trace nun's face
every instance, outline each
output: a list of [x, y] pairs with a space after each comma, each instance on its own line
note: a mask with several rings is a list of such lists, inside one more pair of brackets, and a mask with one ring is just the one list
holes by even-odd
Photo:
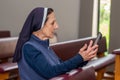
[[55, 31], [58, 27], [58, 24], [57, 24], [54, 12], [53, 12], [47, 16], [48, 18], [48, 19], [45, 24], [42, 30], [44, 34], [47, 38], [53, 38], [54, 36]]

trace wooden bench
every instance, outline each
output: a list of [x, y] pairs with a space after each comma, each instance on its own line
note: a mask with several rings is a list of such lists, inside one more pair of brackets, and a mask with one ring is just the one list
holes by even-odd
[[[92, 66], [93, 66], [95, 70], [97, 73], [97, 80], [102, 80], [105, 70], [105, 67], [113, 63], [114, 63], [115, 59], [115, 55], [111, 54], [109, 54], [106, 56], [103, 54], [107, 51], [106, 44], [106, 40], [104, 36], [99, 43], [98, 42], [99, 47], [97, 55], [98, 57], [98, 59], [92, 60], [85, 66], [84, 65], [83, 70], [84, 68], [88, 68]], [[88, 44], [90, 40], [96, 41], [95, 40], [95, 38], [91, 37], [87, 38], [86, 38], [74, 40], [63, 42], [58, 43], [54, 44], [51, 45], [51, 46], [56, 53], [61, 59], [65, 61], [66, 60], [72, 57], [77, 54], [80, 48], [86, 43]]]
[[15, 78], [19, 75], [16, 74], [18, 74], [17, 69], [18, 68], [17, 63], [12, 63], [12, 61], [10, 61], [10, 58], [14, 57], [13, 56], [13, 55], [15, 48], [17, 40], [17, 37], [12, 37], [8, 38], [1, 38], [0, 41], [0, 80], [3, 80]]
[[[15, 74], [17, 75], [11, 75], [12, 72], [17, 70], [18, 68], [17, 63], [13, 63], [10, 61], [7, 60], [12, 57], [15, 49], [16, 43], [18, 38], [16, 37], [12, 37], [10, 38], [4, 38], [0, 39], [0, 59], [2, 60], [0, 66], [0, 80], [2, 79], [3, 80], [8, 79], [12, 79], [18, 77], [18, 73]], [[91, 80], [95, 80], [95, 76], [94, 72], [95, 72], [93, 68], [88, 68], [90, 69], [87, 69], [83, 71], [80, 70], [82, 69], [78, 69], [77, 68], [78, 72], [73, 74], [73, 70], [67, 74], [67, 77], [64, 79], [68, 80], [68, 75], [69, 76], [69, 80], [80, 80], [85, 79], [91, 77], [92, 77]], [[88, 77], [85, 77], [81, 76], [81, 77], [78, 75], [82, 75], [87, 74], [87, 73], [89, 74], [88, 75]], [[88, 70], [90, 72], [92, 73], [89, 73], [88, 72]], [[61, 78], [60, 76], [59, 78]]]
[[[8, 58], [13, 57], [13, 55], [16, 45], [17, 41], [17, 37], [11, 37], [9, 38], [1, 38], [0, 41], [0, 58], [1, 60], [6, 60], [6, 62]], [[2, 62], [3, 62], [4, 61], [2, 61]]]
[[[17, 70], [18, 67], [16, 63], [12, 63], [8, 61], [6, 63], [6, 59], [7, 59], [13, 56], [14, 51], [16, 44], [18, 38], [16, 37], [12, 37], [10, 38], [6, 38], [0, 39], [0, 59], [1, 59], [4, 61], [1, 61], [0, 68], [0, 78], [2, 77], [6, 79], [7, 78], [8, 78], [11, 72], [12, 71]], [[53, 44], [50, 45], [56, 53], [62, 60], [66, 60], [72, 57], [77, 54], [77, 53], [82, 46], [86, 43], [88, 44], [90, 40], [93, 40], [94, 42], [95, 38], [91, 37], [88, 38], [84, 38], [75, 40], [65, 41], [66, 42], [61, 42]], [[90, 64], [89, 62], [86, 66], [82, 67], [84, 70], [89, 68], [93, 66], [96, 71], [97, 72], [98, 72], [97, 80], [102, 80], [103, 75], [105, 70], [105, 67], [113, 63], [114, 63], [115, 55], [111, 54], [107, 55], [109, 56], [104, 56], [104, 52], [107, 51], [106, 46], [106, 40], [104, 36], [101, 41], [97, 44], [99, 44], [98, 57], [100, 57], [96, 60], [92, 60], [92, 63], [90, 60]], [[5, 78], [3, 75], [5, 75], [6, 74]], [[5, 62], [4, 60], [5, 59]]]

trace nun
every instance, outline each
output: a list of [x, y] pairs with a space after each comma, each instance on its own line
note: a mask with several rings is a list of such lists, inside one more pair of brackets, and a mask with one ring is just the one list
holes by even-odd
[[19, 35], [19, 39], [18, 40], [13, 58], [13, 62], [17, 62], [18, 63], [18, 67], [20, 78], [22, 80], [47, 80], [51, 78], [65, 73], [71, 70], [76, 68], [81, 67], [86, 64], [89, 60], [95, 57], [98, 50], [98, 45], [91, 46], [93, 45], [93, 41], [90, 41], [88, 46], [86, 43], [78, 52], [75, 56], [68, 60], [64, 61], [61, 60], [50, 47], [49, 44], [49, 39], [53, 38], [56, 29], [57, 30], [59, 28], [56, 20], [54, 11], [52, 8], [48, 8], [38, 7], [31, 11], [27, 18]]

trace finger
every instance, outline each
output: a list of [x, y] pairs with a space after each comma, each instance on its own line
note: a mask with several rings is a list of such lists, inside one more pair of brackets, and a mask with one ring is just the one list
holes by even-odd
[[96, 54], [93, 54], [88, 57], [91, 59], [93, 58], [96, 57]]
[[93, 52], [93, 53], [97, 53], [98, 52], [98, 48], [96, 48]]
[[92, 39], [88, 47], [87, 52], [88, 53], [89, 53], [95, 49], [98, 48], [98, 45], [93, 45], [93, 42]]
[[91, 55], [90, 60], [95, 57], [97, 56], [95, 55]]
[[90, 40], [87, 50], [87, 53], [90, 53], [91, 51], [92, 46], [93, 42], [94, 41]]
[[85, 44], [80, 50], [82, 53], [85, 49], [86, 51], [87, 45], [87, 44]]
[[98, 48], [98, 45], [94, 45], [92, 48], [93, 51], [95, 49]]
[[93, 41], [91, 39], [88, 46], [88, 48], [92, 47], [93, 43]]
[[95, 54], [96, 56], [98, 49], [97, 47], [96, 49], [95, 49], [88, 54], [90, 55], [94, 55]]

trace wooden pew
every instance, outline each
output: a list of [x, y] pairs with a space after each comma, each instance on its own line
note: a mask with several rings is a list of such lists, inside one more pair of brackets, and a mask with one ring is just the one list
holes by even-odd
[[15, 78], [19, 75], [16, 74], [18, 74], [17, 69], [18, 68], [17, 63], [13, 63], [9, 60], [12, 56], [13, 58], [13, 55], [15, 48], [17, 40], [17, 37], [11, 37], [9, 38], [1, 38], [0, 41], [0, 61], [1, 59], [0, 64], [0, 80], [3, 80]]
[[[74, 40], [73, 40], [62, 42], [57, 43], [53, 44], [50, 45], [56, 53], [62, 60], [66, 60], [72, 57], [77, 54], [77, 53], [82, 46], [86, 43], [88, 44], [90, 40], [93, 40], [94, 42], [95, 38], [91, 37], [87, 37], [89, 38], [85, 38]], [[99, 45], [98, 55], [99, 59], [95, 60], [94, 60], [86, 65], [86, 66], [83, 67], [83, 69], [86, 69], [92, 66], [94, 67], [94, 68], [98, 73], [97, 80], [102, 80], [103, 74], [105, 70], [105, 67], [113, 63], [114, 63], [114, 61], [115, 55], [109, 54], [108, 56], [104, 56], [104, 52], [107, 51], [106, 46], [106, 40], [104, 36], [101, 41], [98, 43]], [[6, 38], [0, 39], [0, 59], [7, 59], [8, 57], [12, 57], [13, 55], [13, 54], [16, 44], [18, 38], [16, 37], [12, 37], [10, 38]], [[2, 75], [8, 74], [7, 75], [7, 77], [5, 77], [5, 79], [8, 78], [9, 75], [11, 71], [17, 70], [18, 67], [16, 63], [6, 62], [4, 62], [0, 64], [0, 79]], [[2, 66], [5, 65], [7, 66]]]
[[7, 62], [7, 59], [12, 57], [16, 46], [17, 41], [17, 37], [12, 37], [8, 38], [1, 38], [0, 41], [0, 59], [2, 60], [6, 60]]
[[[66, 60], [72, 57], [77, 54], [80, 48], [86, 43], [88, 44], [90, 40], [96, 41], [95, 40], [95, 38], [91, 37], [87, 38], [86, 38], [74, 40], [63, 42], [58, 43], [54, 44], [51, 45], [51, 46], [56, 53], [61, 59], [65, 61]], [[93, 66], [97, 73], [97, 80], [102, 80], [105, 70], [105, 67], [113, 63], [114, 63], [115, 59], [115, 55], [111, 54], [108, 54], [108, 56], [105, 56], [104, 53], [105, 52], [107, 51], [106, 44], [106, 40], [104, 36], [99, 43], [98, 42], [99, 47], [97, 55], [98, 57], [98, 59], [90, 61], [87, 65], [82, 68], [88, 68], [92, 66]]]
[[[12, 36], [11, 35], [9, 30], [0, 30], [0, 38], [4, 38]], [[0, 61], [1, 63], [1, 58]]]
[[115, 49], [113, 52], [113, 54], [116, 54], [115, 61], [115, 80], [120, 80], [120, 49]]
[[[11, 77], [10, 75], [11, 73], [12, 72], [18, 69], [17, 63], [13, 63], [8, 61], [7, 59], [12, 57], [13, 55], [16, 44], [18, 38], [16, 37], [12, 37], [10, 38], [4, 38], [0, 39], [0, 59], [2, 59], [3, 60], [1, 64], [0, 65], [0, 80], [2, 79], [3, 80], [7, 79], [11, 79], [17, 76], [19, 75], [15, 75]], [[91, 74], [93, 77], [93, 78], [90, 79], [94, 80], [94, 76], [96, 76], [94, 74], [94, 70], [95, 69], [92, 68], [82, 71], [82, 73], [78, 73], [81, 71], [79, 70], [76, 75], [73, 75], [69, 77], [71, 79], [69, 80], [73, 80], [77, 78], [80, 79], [80, 78], [83, 79], [87, 77], [79, 77], [79, 75], [87, 74], [85, 73], [87, 72], [88, 73], [89, 70], [91, 72], [89, 76], [88, 74], [89, 78]], [[71, 74], [71, 72], [68, 73]], [[68, 80], [68, 76], [67, 79]]]

